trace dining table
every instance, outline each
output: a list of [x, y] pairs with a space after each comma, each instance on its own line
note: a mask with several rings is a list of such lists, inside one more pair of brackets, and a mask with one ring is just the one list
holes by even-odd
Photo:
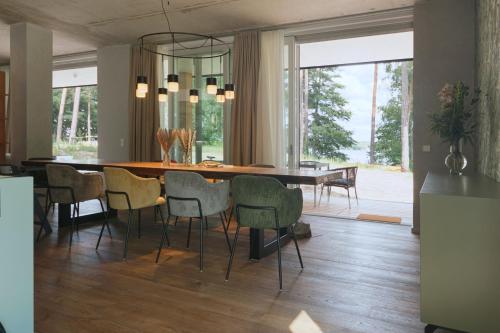
[[[101, 172], [107, 167], [123, 168], [138, 176], [153, 177], [163, 176], [166, 171], [184, 171], [197, 173], [208, 179], [229, 180], [239, 175], [251, 175], [273, 177], [285, 185], [320, 185], [336, 178], [339, 170], [325, 170], [278, 168], [271, 168], [217, 164], [213, 165], [202, 164], [186, 165], [179, 163], [172, 163], [168, 165], [162, 162], [143, 162], [123, 161], [119, 162], [96, 159], [79, 160], [71, 159], [31, 159], [22, 161], [22, 165], [27, 168], [34, 167], [43, 167], [49, 164], [69, 165], [80, 171], [92, 171]], [[266, 242], [264, 236], [264, 231], [260, 229], [250, 229], [250, 259], [259, 259], [276, 251], [278, 243], [276, 237]], [[71, 205], [59, 205], [58, 214], [58, 223], [62, 226], [70, 222]], [[86, 222], [102, 218], [102, 213], [82, 215], [78, 222]], [[283, 227], [280, 231], [280, 241], [284, 244], [288, 239], [287, 229]]]

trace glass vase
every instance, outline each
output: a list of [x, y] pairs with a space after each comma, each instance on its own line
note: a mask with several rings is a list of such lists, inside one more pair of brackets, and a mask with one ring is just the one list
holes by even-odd
[[467, 160], [465, 156], [462, 151], [463, 149], [463, 140], [458, 140], [460, 141], [450, 144], [450, 153], [446, 156], [445, 160], [445, 164], [448, 168], [451, 175], [462, 175], [463, 171], [467, 165]]
[[188, 149], [183, 152], [183, 157], [184, 165], [187, 166], [191, 166], [192, 164], [192, 148]]

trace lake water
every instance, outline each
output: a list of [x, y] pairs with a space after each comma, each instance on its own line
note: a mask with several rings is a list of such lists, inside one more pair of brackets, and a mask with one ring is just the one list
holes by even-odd
[[367, 149], [346, 149], [340, 151], [348, 156], [348, 160], [349, 162], [358, 163], [368, 163], [369, 161], [369, 154], [368, 156], [369, 150]]

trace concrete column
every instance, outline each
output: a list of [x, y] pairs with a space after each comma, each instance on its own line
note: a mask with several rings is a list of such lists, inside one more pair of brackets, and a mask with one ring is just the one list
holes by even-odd
[[125, 161], [129, 160], [129, 113], [130, 93], [131, 49], [131, 45], [116, 45], [101, 48], [97, 50], [98, 75], [98, 158], [113, 161]]
[[[414, 109], [413, 148], [414, 170], [414, 232], [419, 234], [420, 224], [420, 214], [419, 195], [421, 187], [428, 171], [448, 172], [443, 162], [449, 151], [449, 146], [442, 143], [441, 139], [430, 132], [430, 122], [429, 113], [440, 108], [437, 93], [445, 83], [456, 83], [459, 79], [472, 88], [474, 87], [475, 49], [475, 25], [474, 14], [475, 8], [473, 0], [447, 0], [433, 1], [427, 0], [418, 3], [415, 7], [414, 22]], [[465, 152], [469, 163], [466, 172], [474, 172], [476, 165], [474, 158], [473, 146], [467, 145]]]
[[33, 157], [52, 157], [52, 31], [32, 24], [23, 22], [11, 25], [10, 33], [11, 93], [11, 113], [12, 161], [17, 164], [22, 160]]

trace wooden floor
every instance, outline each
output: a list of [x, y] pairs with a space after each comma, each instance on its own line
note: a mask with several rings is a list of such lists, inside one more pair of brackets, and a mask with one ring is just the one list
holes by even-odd
[[[68, 252], [68, 236], [66, 228], [52, 233], [37, 244], [35, 258], [35, 298], [36, 332], [109, 332], [372, 332], [423, 332], [424, 325], [419, 321], [419, 240], [408, 227], [310, 216], [304, 216], [304, 221], [311, 224], [313, 237], [299, 242], [306, 269], [301, 271], [293, 243], [284, 246], [283, 267], [285, 292], [278, 292], [277, 255], [272, 255], [257, 262], [248, 262], [248, 234], [241, 235], [229, 283], [224, 281], [228, 252], [221, 227], [216, 219], [211, 220], [206, 239], [205, 271], [201, 274], [198, 269], [198, 223], [194, 224], [191, 249], [186, 249], [187, 222], [181, 222], [175, 227], [170, 228], [171, 247], [163, 251], [159, 264], [154, 263], [161, 227], [151, 221], [151, 213], [143, 215], [143, 237], [137, 240], [137, 233], [131, 233], [128, 261], [122, 261], [124, 222], [112, 220], [113, 240], [105, 234], [98, 253], [94, 249], [100, 227], [96, 225], [82, 227], [74, 240], [72, 250]], [[231, 236], [235, 233], [232, 223]]]

